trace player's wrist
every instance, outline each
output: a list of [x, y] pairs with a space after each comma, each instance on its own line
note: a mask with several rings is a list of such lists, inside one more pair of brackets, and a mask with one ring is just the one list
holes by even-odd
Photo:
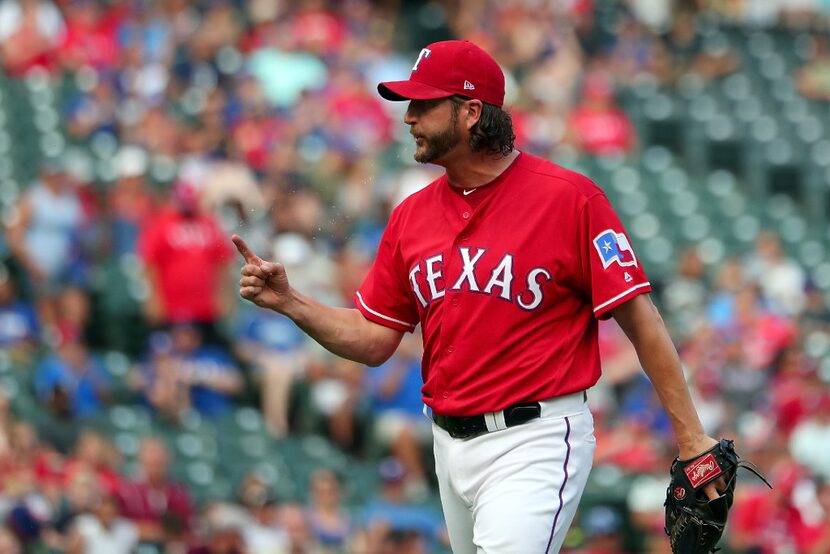
[[678, 441], [679, 457], [682, 460], [686, 460], [691, 459], [699, 455], [715, 445], [718, 441], [702, 432], [701, 434], [688, 437]]
[[269, 307], [273, 310], [295, 321], [302, 317], [302, 298], [296, 290], [290, 287], [286, 292], [277, 294], [274, 300]]

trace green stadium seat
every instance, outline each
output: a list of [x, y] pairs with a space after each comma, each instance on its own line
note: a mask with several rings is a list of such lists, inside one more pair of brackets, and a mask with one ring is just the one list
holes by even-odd
[[761, 224], [758, 218], [753, 215], [745, 214], [738, 217], [734, 222], [732, 226], [732, 236], [738, 243], [750, 243], [754, 241], [761, 229]]
[[135, 459], [137, 454], [141, 438], [137, 433], [126, 431], [117, 432], [112, 435], [111, 436], [113, 443], [120, 454], [128, 459]]
[[668, 149], [659, 145], [649, 145], [644, 151], [640, 159], [641, 166], [642, 170], [655, 175], [662, 173], [671, 167], [673, 160], [672, 152]]
[[798, 259], [806, 268], [814, 268], [826, 260], [827, 253], [824, 245], [821, 240], [810, 239], [800, 243], [798, 246]]
[[376, 464], [368, 463], [352, 463], [346, 470], [341, 473], [342, 483], [343, 500], [346, 505], [355, 507], [363, 505], [373, 497], [379, 485], [378, 470]]
[[804, 218], [797, 214], [793, 214], [782, 219], [779, 224], [778, 229], [779, 236], [787, 243], [794, 245], [798, 245], [806, 238], [808, 230], [807, 222]]
[[630, 225], [631, 232], [634, 236], [643, 241], [649, 240], [657, 237], [660, 233], [660, 219], [654, 214], [650, 212], [646, 212], [634, 217]]
[[698, 242], [710, 235], [711, 225], [709, 219], [704, 215], [700, 213], [692, 213], [682, 219], [680, 224], [683, 237], [689, 242]]
[[276, 496], [281, 499], [303, 502], [308, 501], [308, 483], [307, 476], [301, 477], [303, 470], [308, 470], [311, 466], [297, 462], [293, 464], [288, 463], [284, 460], [271, 456], [268, 460], [262, 460], [248, 469], [255, 472], [266, 480]]
[[250, 433], [259, 432], [264, 432], [264, 423], [260, 412], [254, 408], [250, 407], [242, 407], [237, 409], [233, 415], [233, 420], [239, 430]]
[[710, 236], [699, 241], [697, 250], [703, 262], [708, 265], [716, 266], [722, 262], [726, 254], [726, 249], [723, 241], [715, 237]]
[[146, 435], [151, 433], [152, 429], [152, 420], [149, 413], [142, 407], [134, 406], [127, 404], [119, 404], [111, 407], [108, 411], [109, 424], [111, 429], [127, 433]]
[[345, 454], [324, 437], [317, 435], [309, 435], [301, 440], [302, 451], [314, 464], [338, 471], [343, 469], [346, 465], [348, 460]]
[[174, 437], [176, 455], [187, 459], [204, 460], [214, 460], [217, 458], [219, 449], [215, 437], [210, 434], [200, 434], [188, 432], [183, 432]]
[[819, 264], [811, 270], [810, 276], [812, 281], [815, 285], [826, 293], [830, 292], [830, 262], [826, 261]]

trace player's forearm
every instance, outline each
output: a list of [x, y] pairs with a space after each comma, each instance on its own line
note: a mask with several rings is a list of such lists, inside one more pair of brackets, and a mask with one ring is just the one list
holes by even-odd
[[403, 333], [368, 321], [357, 309], [335, 308], [321, 303], [292, 289], [289, 301], [278, 310], [294, 321], [303, 331], [329, 351], [339, 356], [372, 366], [380, 365], [392, 355], [400, 342]]
[[706, 437], [705, 433], [691, 398], [683, 374], [679, 358], [661, 317], [647, 296], [641, 295], [614, 310], [614, 316], [629, 338], [636, 350], [642, 367], [653, 384], [663, 406], [669, 417], [682, 453], [686, 450], [696, 453], [697, 444]]

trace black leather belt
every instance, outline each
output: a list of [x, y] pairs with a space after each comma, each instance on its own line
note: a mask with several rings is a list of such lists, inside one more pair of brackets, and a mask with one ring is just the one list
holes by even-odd
[[[487, 432], [488, 430], [484, 415], [466, 416], [446, 416], [433, 413], [433, 421], [454, 438], [463, 439], [470, 438]], [[506, 427], [511, 427], [522, 424], [539, 417], [541, 413], [541, 406], [538, 401], [528, 403], [520, 403], [509, 407], [503, 410]]]

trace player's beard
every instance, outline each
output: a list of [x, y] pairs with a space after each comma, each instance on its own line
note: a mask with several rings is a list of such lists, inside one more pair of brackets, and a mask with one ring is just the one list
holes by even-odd
[[445, 156], [463, 140], [458, 125], [458, 109], [453, 109], [448, 127], [443, 131], [430, 135], [417, 135], [423, 139], [423, 146], [416, 146], [416, 151], [414, 155], [415, 161], [423, 164], [436, 162]]

